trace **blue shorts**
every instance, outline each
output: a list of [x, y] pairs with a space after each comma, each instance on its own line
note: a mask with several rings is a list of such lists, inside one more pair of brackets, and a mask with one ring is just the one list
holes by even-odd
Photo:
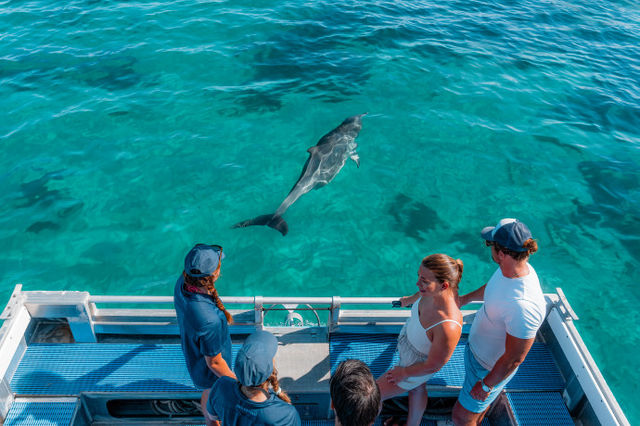
[[465, 350], [465, 378], [462, 389], [459, 395], [458, 401], [466, 410], [476, 413], [483, 413], [489, 406], [499, 395], [505, 386], [517, 372], [517, 368], [512, 374], [496, 385], [493, 388], [486, 400], [482, 401], [477, 400], [471, 397], [470, 392], [474, 385], [488, 374], [489, 370], [486, 369], [476, 360], [467, 343]]

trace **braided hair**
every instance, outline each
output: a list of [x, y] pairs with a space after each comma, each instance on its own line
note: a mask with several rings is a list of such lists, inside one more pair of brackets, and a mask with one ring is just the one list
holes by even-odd
[[[206, 289], [208, 294], [210, 295], [217, 306], [224, 314], [227, 320], [228, 325], [233, 323], [233, 318], [230, 312], [228, 312], [221, 300], [215, 287], [215, 283], [217, 279], [217, 276], [198, 277], [193, 277], [183, 272], [185, 282], [188, 286], [203, 287]], [[195, 273], [199, 273], [199, 270], [191, 270]]]
[[279, 383], [277, 375], [277, 370], [274, 366], [274, 369], [271, 375], [267, 380], [267, 381], [271, 386], [273, 388], [274, 392], [279, 398], [287, 403], [291, 404], [291, 400], [285, 391], [281, 389]]

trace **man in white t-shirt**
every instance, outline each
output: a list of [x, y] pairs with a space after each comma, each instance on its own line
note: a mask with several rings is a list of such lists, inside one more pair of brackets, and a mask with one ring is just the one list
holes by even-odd
[[491, 249], [492, 259], [500, 266], [487, 283], [478, 289], [459, 298], [459, 307], [475, 300], [484, 300], [483, 306], [479, 309], [473, 322], [465, 352], [465, 380], [452, 414], [454, 425], [479, 425], [488, 408], [516, 372], [519, 365], [523, 362], [535, 339], [536, 334], [546, 315], [546, 302], [536, 272], [528, 262], [529, 255], [537, 251], [537, 244], [526, 225], [515, 219], [502, 219], [496, 226], [483, 229], [481, 235]]

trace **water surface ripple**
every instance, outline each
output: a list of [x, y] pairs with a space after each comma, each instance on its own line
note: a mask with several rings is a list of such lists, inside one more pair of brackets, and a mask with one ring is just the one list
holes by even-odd
[[[0, 299], [6, 300], [16, 282], [28, 289], [87, 290], [95, 294], [169, 294], [186, 250], [196, 242], [222, 243], [227, 254], [220, 283], [220, 294], [397, 296], [412, 293], [419, 259], [432, 252], [446, 252], [465, 261], [462, 293], [483, 284], [494, 268], [477, 233], [502, 217], [516, 216], [530, 225], [541, 247], [532, 259], [547, 292], [561, 285], [581, 319], [576, 324], [632, 424], [640, 422], [640, 411], [633, 395], [640, 393], [640, 361], [635, 349], [640, 346], [640, 171], [640, 5], [630, 1], [326, 1], [179, 1], [163, 2], [0, 0], [0, 143], [4, 153], [0, 158]], [[332, 184], [304, 196], [285, 213], [291, 231], [285, 238], [269, 228], [229, 229], [233, 223], [275, 210], [296, 180], [307, 156], [305, 150], [348, 116], [369, 111], [359, 138], [361, 167], [348, 163]]]

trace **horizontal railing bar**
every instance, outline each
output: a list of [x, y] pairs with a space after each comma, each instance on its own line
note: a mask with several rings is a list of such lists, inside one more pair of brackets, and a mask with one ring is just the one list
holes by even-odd
[[[89, 296], [89, 302], [94, 303], [173, 303], [173, 296], [99, 296]], [[263, 306], [274, 304], [326, 304], [330, 305], [334, 301], [334, 297], [261, 297]], [[397, 297], [339, 297], [340, 304], [389, 304], [398, 299]], [[236, 304], [254, 304], [255, 298], [250, 296], [221, 296], [223, 303]]]
[[89, 302], [94, 303], [173, 303], [173, 297], [169, 296], [89, 296]]

